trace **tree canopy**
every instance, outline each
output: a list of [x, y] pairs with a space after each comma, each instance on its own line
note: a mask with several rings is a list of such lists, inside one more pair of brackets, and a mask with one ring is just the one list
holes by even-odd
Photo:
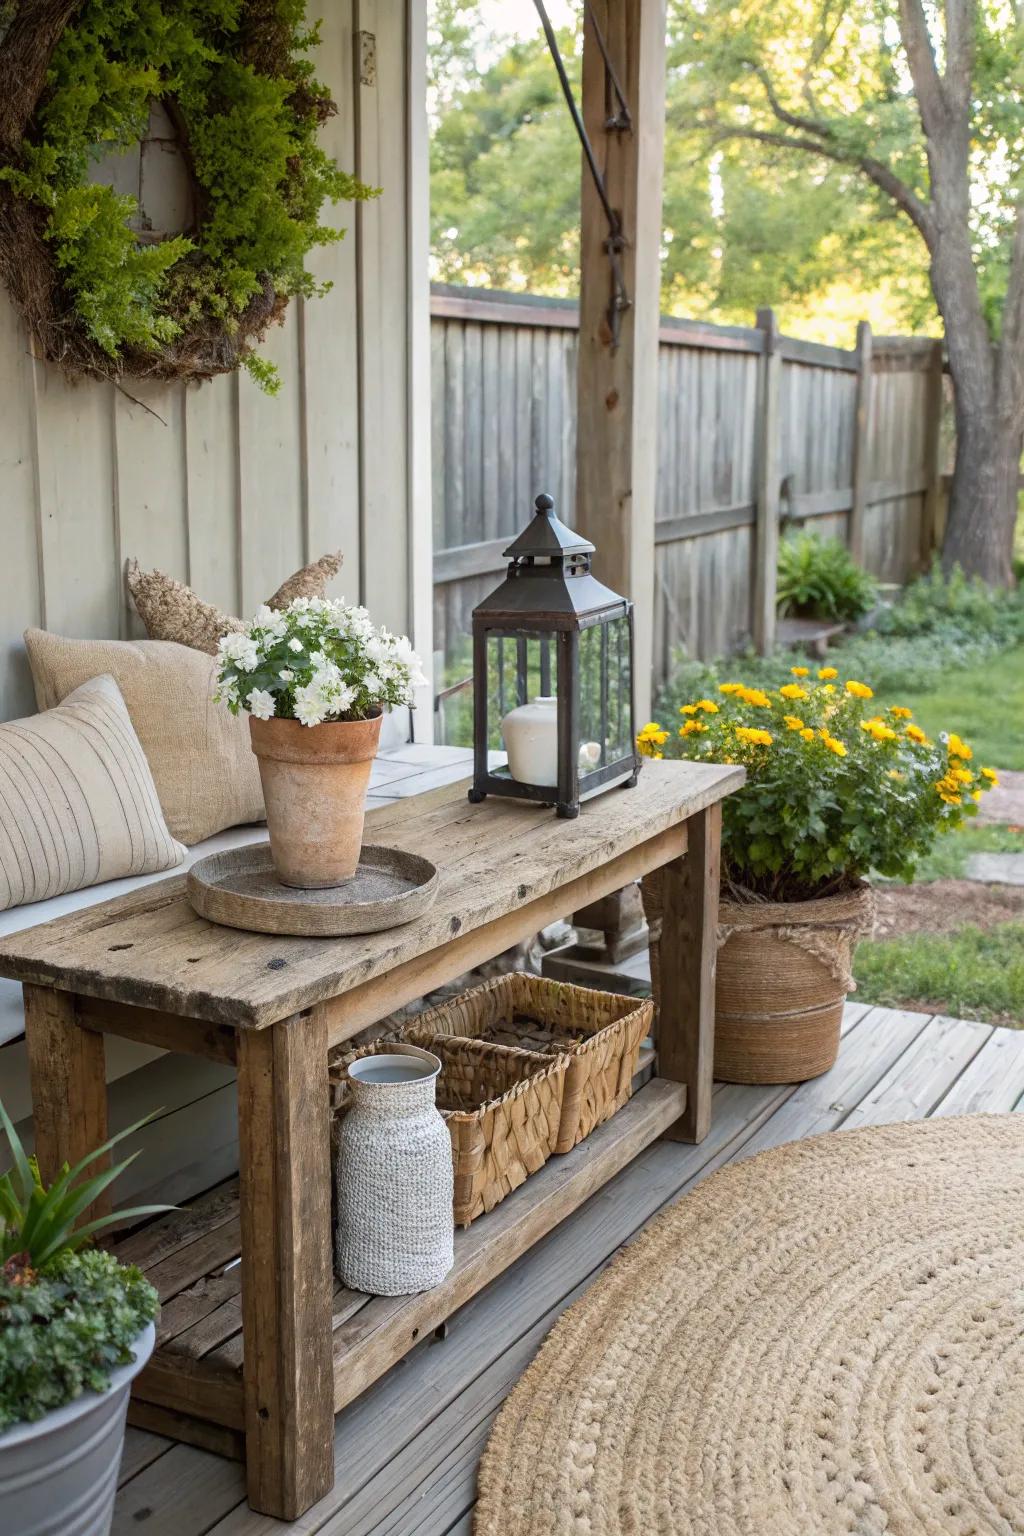
[[[662, 302], [664, 310], [727, 322], [749, 322], [758, 306], [773, 304], [787, 329], [849, 344], [856, 319], [870, 317], [878, 330], [937, 328], [924, 247], [892, 202], [865, 181], [857, 167], [820, 158], [813, 164], [790, 148], [728, 133], [723, 109], [753, 121], [753, 92], [763, 87], [742, 60], [756, 27], [793, 38], [792, 9], [804, 6], [809, 29], [814, 9], [804, 0], [792, 0], [777, 26], [773, 9], [749, 0], [750, 19], [727, 0], [699, 4], [670, 0], [669, 17]], [[462, 0], [434, 0], [431, 42], [435, 128], [432, 152], [433, 249], [437, 277], [563, 295], [577, 292], [580, 152], [541, 33], [507, 42], [484, 36], [474, 6]], [[559, 32], [561, 51], [578, 90], [581, 28]]]

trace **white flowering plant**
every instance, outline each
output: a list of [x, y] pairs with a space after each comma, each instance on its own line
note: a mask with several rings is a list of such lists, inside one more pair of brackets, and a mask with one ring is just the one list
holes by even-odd
[[236, 714], [244, 710], [262, 721], [272, 718], [293, 719], [308, 727], [331, 721], [367, 719], [386, 706], [412, 705], [414, 689], [425, 682], [420, 660], [407, 639], [373, 625], [366, 608], [347, 606], [343, 600], [299, 598], [279, 613], [262, 606], [245, 630], [223, 636], [219, 644], [216, 698]]

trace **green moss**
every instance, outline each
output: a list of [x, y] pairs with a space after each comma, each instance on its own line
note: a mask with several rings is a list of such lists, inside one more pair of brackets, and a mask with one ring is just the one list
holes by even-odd
[[[180, 0], [172, 7], [155, 0], [86, 0], [60, 36], [20, 164], [0, 171], [16, 193], [46, 210], [45, 230], [61, 283], [87, 336], [114, 365], [131, 349], [157, 352], [193, 327], [236, 329], [248, 305], [258, 303], [264, 320], [274, 317], [276, 300], [324, 292], [304, 266], [311, 249], [341, 239], [343, 231], [319, 222], [325, 201], [364, 199], [376, 193], [340, 169], [317, 143], [317, 130], [334, 106], [306, 56], [317, 35], [305, 26], [303, 0]], [[145, 131], [154, 97], [172, 106], [198, 186], [199, 229], [154, 245], [139, 245], [128, 223], [137, 211], [135, 199], [86, 181], [90, 162], [113, 150], [131, 147]], [[257, 382], [272, 389], [276, 377], [270, 363], [251, 367]]]

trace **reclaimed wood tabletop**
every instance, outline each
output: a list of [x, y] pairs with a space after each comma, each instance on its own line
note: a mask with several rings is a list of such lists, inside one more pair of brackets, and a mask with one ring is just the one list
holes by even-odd
[[341, 996], [444, 946], [466, 940], [474, 931], [518, 912], [608, 866], [725, 797], [744, 781], [741, 767], [692, 762], [649, 761], [634, 788], [612, 790], [585, 803], [577, 821], [561, 821], [545, 808], [496, 798], [471, 806], [464, 781], [369, 812], [364, 839], [426, 856], [439, 866], [440, 882], [436, 905], [418, 920], [382, 932], [339, 939], [268, 936], [223, 927], [199, 917], [187, 900], [183, 875], [4, 938], [0, 945], [0, 974], [27, 983], [238, 1028], [262, 1028], [323, 1001]]

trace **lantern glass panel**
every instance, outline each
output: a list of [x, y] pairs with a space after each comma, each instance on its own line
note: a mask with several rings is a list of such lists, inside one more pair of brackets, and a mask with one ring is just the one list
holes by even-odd
[[557, 696], [556, 661], [556, 637], [554, 633], [508, 633], [490, 632], [487, 637], [487, 746], [490, 751], [504, 751], [501, 723], [507, 712], [540, 696]]
[[631, 688], [631, 654], [628, 616], [584, 628], [580, 636], [579, 651], [580, 706], [579, 764], [581, 784], [586, 775], [630, 756], [632, 751]]

